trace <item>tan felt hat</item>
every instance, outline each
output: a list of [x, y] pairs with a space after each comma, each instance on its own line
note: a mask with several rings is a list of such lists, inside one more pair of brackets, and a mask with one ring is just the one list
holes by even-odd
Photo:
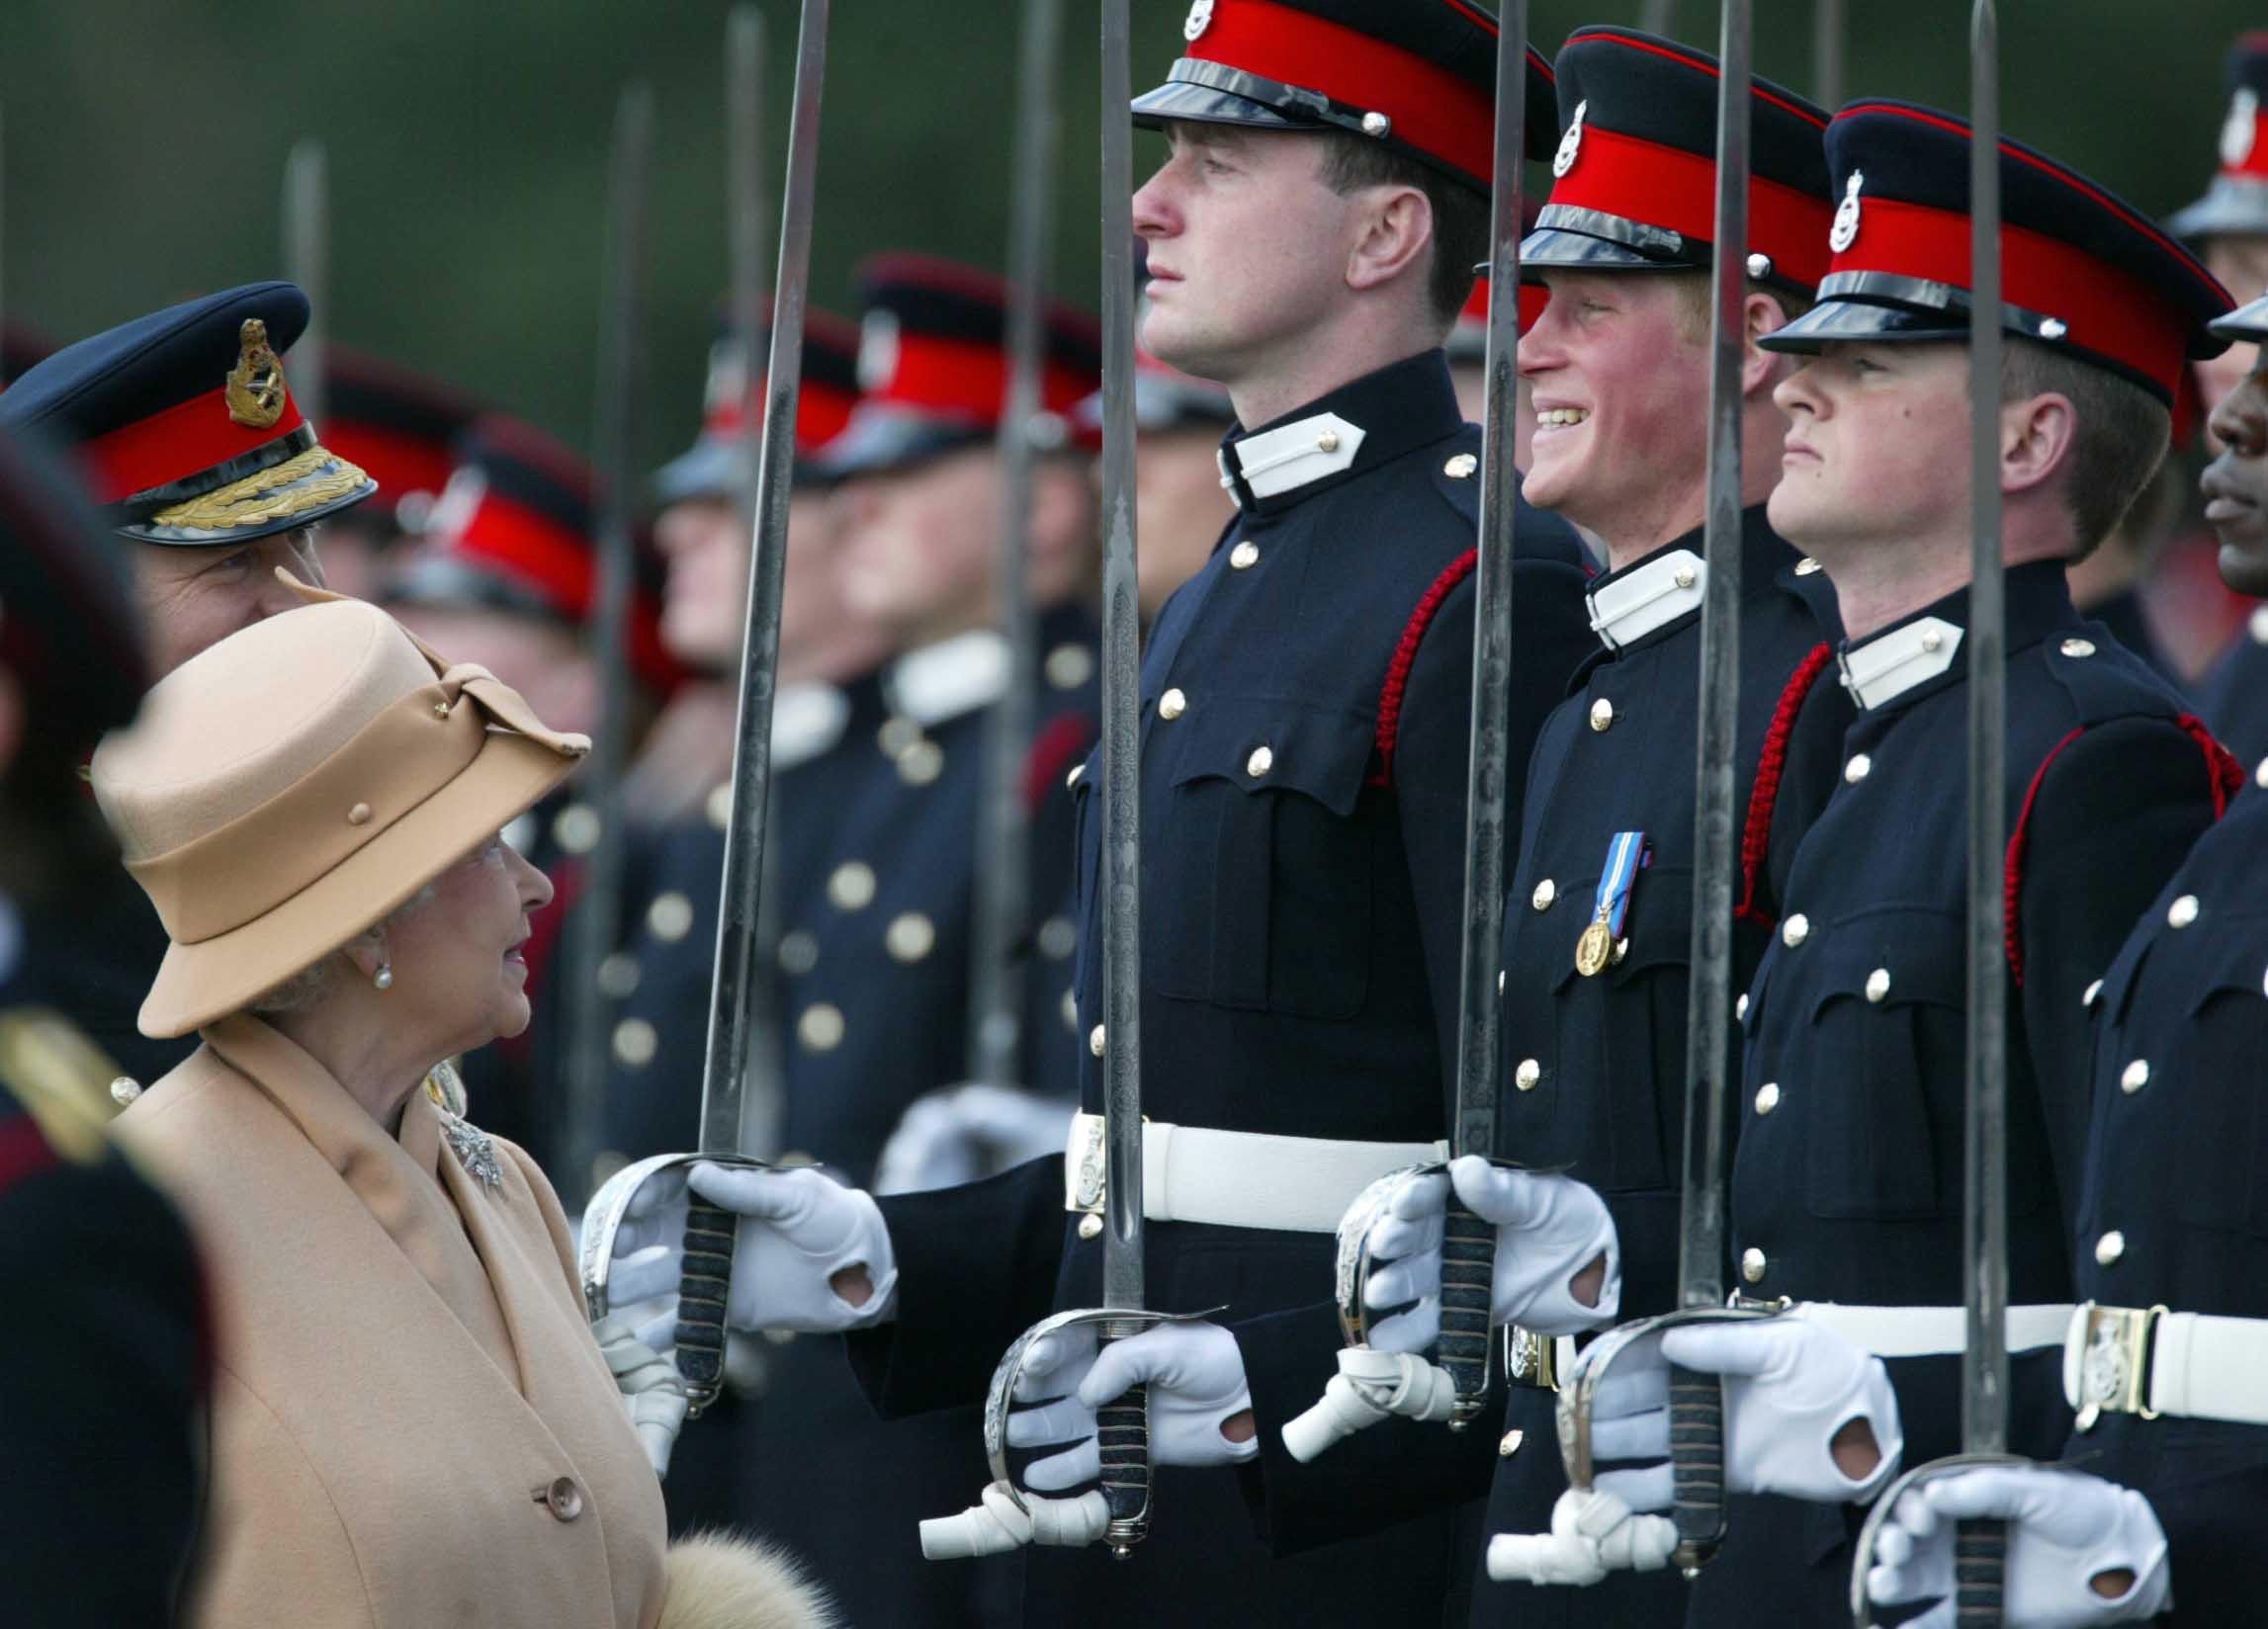
[[93, 757], [93, 787], [132, 874], [151, 898], [172, 941], [137, 1020], [150, 1037], [182, 1036], [230, 1013], [360, 934], [559, 783], [590, 748], [587, 737], [550, 731], [519, 695], [478, 664], [450, 664], [373, 605], [302, 589], [314, 602], [248, 627], [184, 663], [149, 691], [134, 727], [109, 735]]

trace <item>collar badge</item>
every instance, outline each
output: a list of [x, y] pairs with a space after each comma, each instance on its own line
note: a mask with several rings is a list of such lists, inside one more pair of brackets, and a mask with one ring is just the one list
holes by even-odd
[[1575, 164], [1580, 148], [1588, 100], [1579, 103], [1555, 152], [1552, 164], [1554, 178], [1564, 177]]
[[1829, 240], [1831, 249], [1837, 253], [1848, 251], [1858, 235], [1861, 219], [1861, 197], [1864, 180], [1863, 172], [1853, 171], [1847, 183], [1845, 195], [1838, 207], [1833, 221]]

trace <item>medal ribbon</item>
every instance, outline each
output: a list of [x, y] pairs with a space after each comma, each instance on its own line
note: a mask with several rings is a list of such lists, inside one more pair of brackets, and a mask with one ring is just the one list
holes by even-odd
[[1611, 939], [1619, 940], [1636, 873], [1644, 853], [1644, 832], [1624, 831], [1615, 834], [1611, 842], [1604, 872], [1598, 887], [1594, 921], [1607, 927]]

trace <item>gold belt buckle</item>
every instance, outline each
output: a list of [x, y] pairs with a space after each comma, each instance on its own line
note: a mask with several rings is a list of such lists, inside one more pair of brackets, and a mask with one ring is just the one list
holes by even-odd
[[2080, 1406], [2075, 1422], [2081, 1431], [2091, 1429], [2105, 1412], [2131, 1414], [2146, 1419], [2158, 1418], [2158, 1411], [2147, 1406], [2153, 1338], [2157, 1321], [2169, 1311], [2163, 1303], [2143, 1310], [2086, 1304], [2086, 1335], [2079, 1365]]
[[1504, 1364], [1508, 1382], [1555, 1392], [1561, 1383], [1557, 1368], [1558, 1344], [1556, 1338], [1539, 1334], [1515, 1325], [1504, 1327]]

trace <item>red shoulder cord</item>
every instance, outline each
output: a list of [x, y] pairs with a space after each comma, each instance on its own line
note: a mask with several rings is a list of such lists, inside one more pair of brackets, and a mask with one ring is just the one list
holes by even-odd
[[1378, 764], [1367, 784], [1382, 788], [1391, 787], [1399, 725], [1408, 679], [1423, 640], [1444, 600], [1477, 567], [1477, 550], [1467, 550], [1443, 569], [1422, 596], [1401, 635], [1380, 691], [1375, 737]]
[[1097, 720], [1081, 712], [1066, 712], [1049, 721], [1036, 735], [1025, 762], [1020, 789], [1026, 813], [1035, 815], [1053, 793], [1062, 786], [1071, 764], [1088, 754], [1096, 739]]
[[1809, 651], [1791, 675], [1779, 700], [1763, 745], [1741, 841], [1741, 895], [1734, 913], [1736, 920], [1745, 919], [1770, 927], [1775, 919], [1758, 902], [1757, 894], [1764, 877], [1777, 795], [1785, 767], [1789, 738], [1803, 701], [1832, 658], [1831, 646], [1822, 642]]

